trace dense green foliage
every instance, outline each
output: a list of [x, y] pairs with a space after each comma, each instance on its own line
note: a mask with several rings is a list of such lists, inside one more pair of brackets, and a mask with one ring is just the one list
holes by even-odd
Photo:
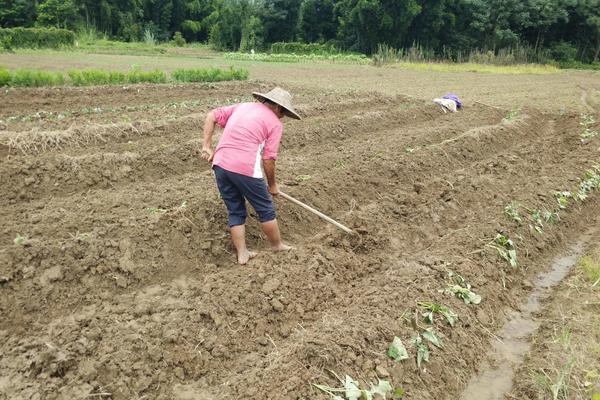
[[429, 55], [450, 59], [464, 59], [465, 55], [476, 49], [484, 54], [489, 50], [496, 53], [501, 49], [526, 49], [528, 61], [533, 61], [551, 58], [564, 62], [578, 61], [587, 62], [598, 61], [600, 54], [600, 0], [37, 0], [0, 0], [0, 27], [51, 27], [72, 29], [78, 31], [93, 30], [110, 38], [128, 41], [164, 42], [172, 40], [177, 31], [176, 43], [209, 42], [215, 49], [234, 51], [264, 51], [277, 42], [325, 43], [336, 48], [370, 54], [376, 51], [380, 43], [396, 49], [421, 48]]
[[26, 69], [22, 69], [12, 72], [4, 68], [0, 68], [0, 86], [17, 86], [28, 87], [51, 86], [61, 85], [64, 84], [64, 76], [60, 73]]
[[73, 46], [75, 39], [75, 34], [71, 31], [63, 29], [49, 28], [0, 28], [0, 48], [10, 49], [15, 48], [57, 48], [65, 46]]
[[341, 52], [332, 44], [322, 43], [313, 43], [291, 42], [276, 42], [271, 45], [271, 53], [278, 54], [333, 54]]
[[232, 67], [228, 70], [222, 70], [217, 68], [197, 69], [177, 69], [172, 74], [173, 79], [178, 82], [214, 82], [219, 81], [242, 80], [246, 80], [249, 74], [246, 69], [236, 69]]
[[[145, 71], [135, 68], [127, 72], [99, 70], [99, 69], [73, 70], [67, 71], [67, 79], [61, 72], [50, 72], [37, 70], [21, 69], [13, 71], [0, 67], [0, 87], [5, 86], [37, 87], [44, 86], [56, 86], [66, 84], [77, 86], [116, 84], [155, 83], [165, 83], [169, 81], [166, 73], [159, 70]], [[171, 77], [171, 81], [178, 82], [209, 82], [235, 80], [246, 80], [249, 72], [245, 69], [237, 69], [230, 67], [227, 71], [215, 68], [201, 69], [182, 69], [174, 71]]]

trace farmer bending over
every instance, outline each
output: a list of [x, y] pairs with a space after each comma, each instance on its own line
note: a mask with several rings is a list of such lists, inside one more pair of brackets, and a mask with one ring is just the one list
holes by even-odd
[[[253, 93], [258, 102], [237, 104], [230, 106], [218, 108], [208, 113], [205, 121], [202, 157], [212, 163], [219, 191], [228, 211], [228, 224], [231, 230], [232, 240], [237, 252], [238, 264], [245, 264], [256, 254], [247, 249], [245, 238], [245, 221], [247, 214], [245, 200], [249, 201], [258, 215], [262, 228], [274, 250], [288, 250], [292, 248], [282, 242], [278, 225], [272, 196], [276, 196], [279, 192], [275, 177], [275, 164], [283, 129], [281, 119], [286, 116], [300, 120], [300, 116], [293, 110], [291, 103], [291, 95], [283, 89], [277, 87], [265, 94]], [[215, 124], [219, 124], [224, 130], [216, 148], [213, 153], [212, 140]], [[263, 177], [263, 167], [266, 183]]]

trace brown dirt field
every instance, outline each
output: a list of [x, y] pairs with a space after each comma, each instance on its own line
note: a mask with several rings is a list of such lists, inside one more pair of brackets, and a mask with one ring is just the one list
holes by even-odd
[[[208, 166], [198, 157], [200, 128], [205, 112], [218, 104], [247, 99], [250, 92], [271, 87], [272, 81], [210, 85], [105, 87], [78, 89], [9, 90], [2, 94], [0, 138], [1, 219], [0, 242], [0, 396], [12, 399], [67, 399], [82, 398], [127, 399], [326, 399], [311, 383], [336, 384], [327, 370], [348, 374], [364, 383], [383, 377], [406, 390], [405, 399], [453, 399], [477, 369], [493, 333], [531, 287], [527, 284], [583, 225], [598, 223], [599, 194], [560, 211], [553, 195], [556, 190], [576, 190], [584, 171], [600, 161], [600, 137], [582, 144], [579, 111], [526, 106], [511, 120], [504, 119], [509, 110], [467, 101], [459, 114], [443, 114], [430, 101], [372, 91], [320, 90], [310, 85], [289, 84], [303, 121], [286, 121], [278, 177], [288, 193], [320, 209], [359, 233], [347, 236], [283, 199], [276, 199], [283, 235], [298, 248], [284, 255], [269, 252], [254, 218], [248, 220], [249, 245], [262, 251], [248, 266], [236, 266], [225, 227], [225, 213]], [[461, 317], [455, 328], [436, 322], [446, 346], [431, 350], [431, 361], [418, 368], [413, 357], [398, 364], [385, 355], [393, 336], [400, 336], [414, 357], [410, 337], [425, 326], [416, 315], [418, 301], [433, 301], [451, 306]], [[502, 210], [511, 200], [536, 210], [544, 208], [560, 213], [560, 223], [545, 226], [543, 235], [506, 218]], [[449, 270], [461, 274], [483, 298], [481, 305], [469, 305], [439, 290], [447, 287]], [[521, 266], [513, 270], [486, 245], [499, 230], [507, 233], [516, 242]], [[29, 117], [40, 111], [66, 114], [62, 119]], [[12, 244], [18, 233], [27, 238], [22, 244]]]

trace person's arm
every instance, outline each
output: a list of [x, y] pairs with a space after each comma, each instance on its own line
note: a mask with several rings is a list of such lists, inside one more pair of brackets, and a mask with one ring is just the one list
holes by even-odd
[[212, 111], [207, 114], [204, 125], [203, 134], [202, 158], [210, 162], [212, 161], [214, 153], [212, 149], [212, 138], [214, 131], [215, 126], [217, 122], [214, 113]]
[[268, 185], [268, 189], [271, 195], [275, 196], [279, 194], [278, 186], [276, 182], [275, 175], [275, 159], [264, 159], [263, 162], [263, 166]]

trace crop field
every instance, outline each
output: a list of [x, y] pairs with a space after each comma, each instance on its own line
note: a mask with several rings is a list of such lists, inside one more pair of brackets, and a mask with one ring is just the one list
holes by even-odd
[[[447, 73], [354, 65], [296, 65], [235, 63], [250, 70], [250, 81], [201, 84], [155, 84], [3, 90], [0, 94], [0, 316], [0, 399], [330, 399], [335, 389], [358, 385], [365, 395], [380, 390], [404, 399], [459, 399], [510, 312], [516, 310], [531, 289], [531, 281], [581, 232], [599, 223], [600, 201], [600, 76], [592, 73], [564, 72], [553, 76]], [[283, 254], [270, 252], [253, 215], [247, 224], [249, 245], [260, 254], [246, 266], [237, 266], [226, 228], [226, 215], [209, 166], [200, 157], [202, 123], [207, 112], [219, 105], [251, 100], [252, 91], [269, 91], [276, 83], [291, 91], [303, 121], [286, 120], [277, 172], [281, 189], [351, 227], [357, 234], [347, 235], [280, 197], [275, 200], [283, 234], [296, 250]], [[457, 114], [443, 114], [430, 98], [454, 90], [466, 101]], [[0, 59], [4, 66], [37, 67], [18, 54]], [[81, 59], [75, 67], [100, 66]]]

